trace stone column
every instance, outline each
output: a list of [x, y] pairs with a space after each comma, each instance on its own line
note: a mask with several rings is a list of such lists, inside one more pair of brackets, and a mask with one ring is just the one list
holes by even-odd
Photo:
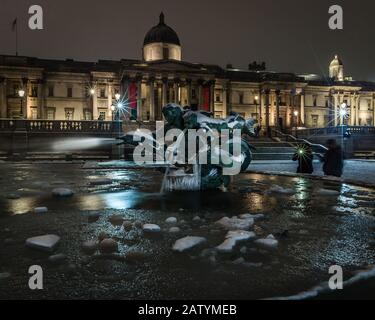
[[262, 127], [263, 126], [265, 125], [265, 117], [263, 116], [263, 112], [265, 109], [265, 98], [264, 93], [261, 89], [260, 93], [260, 97], [259, 116], [259, 121]]
[[300, 116], [301, 126], [304, 127], [305, 125], [305, 96], [303, 92], [300, 95]]
[[333, 114], [334, 112], [334, 126], [338, 126], [338, 112], [339, 98], [337, 93], [335, 93], [334, 96], [334, 104], [333, 106], [334, 110]]
[[356, 98], [356, 118], [355, 125], [358, 126], [360, 125], [359, 120], [360, 103], [360, 96], [359, 94]]
[[168, 84], [168, 80], [167, 78], [163, 78], [162, 81], [162, 103], [163, 107], [167, 105], [168, 104], [167, 97]]
[[275, 124], [275, 112], [274, 108], [275, 100], [275, 95], [272, 91], [270, 94], [270, 99], [269, 97], [270, 103], [270, 118], [269, 123], [270, 121], [270, 126], [274, 126]]
[[108, 109], [107, 115], [107, 119], [105, 120], [109, 121], [112, 120], [112, 117], [110, 117], [111, 112], [112, 114], [111, 108], [113, 100], [112, 91], [112, 85], [113, 84], [109, 83], [107, 85], [107, 111]]
[[0, 118], [7, 118], [7, 92], [6, 83], [6, 79], [2, 78], [0, 78]]
[[45, 102], [45, 88], [44, 83], [46, 82], [42, 79], [39, 79], [38, 82], [38, 118], [41, 119], [46, 119], [46, 113], [44, 104]]
[[268, 89], [266, 89], [264, 93], [265, 93], [265, 118], [267, 134], [270, 126], [270, 90]]
[[232, 90], [230, 81], [227, 85], [226, 89], [227, 101], [227, 110], [226, 108], [227, 117], [232, 111]]
[[276, 96], [276, 125], [275, 123], [276, 127], [276, 128], [281, 129], [279, 126], [280, 110], [280, 102], [279, 104], [280, 96], [280, 90], [276, 90], [275, 92]]
[[149, 81], [150, 99], [150, 119], [151, 121], [155, 121], [155, 88], [154, 83], [155, 79], [151, 78]]
[[142, 118], [142, 77], [138, 77], [137, 80], [137, 119], [140, 121]]
[[201, 109], [202, 108], [203, 100], [203, 80], [199, 79], [201, 80], [198, 80], [198, 109]]
[[187, 79], [186, 81], [187, 85], [187, 105], [190, 106], [191, 106], [192, 96], [192, 81], [191, 79]]
[[226, 118], [227, 116], [227, 89], [224, 84], [223, 87], [222, 96], [222, 100], [223, 104], [222, 103], [223, 117]]
[[372, 119], [373, 117], [372, 121], [373, 119], [373, 126], [375, 126], [375, 96], [372, 97], [372, 103], [373, 115]]
[[351, 94], [350, 97], [350, 125], [353, 126], [354, 126], [355, 122], [355, 107], [354, 109], [355, 103], [355, 94]]
[[97, 120], [99, 116], [98, 107], [98, 93], [97, 88], [91, 98], [92, 100], [92, 110], [93, 120]]
[[211, 81], [210, 86], [210, 112], [215, 112], [215, 81]]
[[31, 82], [28, 80], [24, 82], [24, 86], [25, 94], [23, 106], [23, 114], [25, 119], [31, 119], [31, 110], [30, 97], [29, 97], [31, 90]]
[[179, 84], [180, 80], [179, 79], [175, 79], [173, 84], [174, 98], [174, 103], [179, 104]]

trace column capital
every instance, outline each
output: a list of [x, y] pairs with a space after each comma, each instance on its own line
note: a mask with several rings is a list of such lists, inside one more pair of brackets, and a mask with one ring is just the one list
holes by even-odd
[[271, 94], [270, 93], [270, 89], [266, 88], [268, 89], [263, 89], [262, 92], [263, 93], [267, 95]]

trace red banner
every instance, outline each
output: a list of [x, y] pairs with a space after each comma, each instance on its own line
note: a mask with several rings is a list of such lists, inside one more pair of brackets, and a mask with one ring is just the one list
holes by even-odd
[[203, 103], [201, 107], [202, 110], [210, 112], [210, 87], [208, 86], [204, 86], [203, 89]]

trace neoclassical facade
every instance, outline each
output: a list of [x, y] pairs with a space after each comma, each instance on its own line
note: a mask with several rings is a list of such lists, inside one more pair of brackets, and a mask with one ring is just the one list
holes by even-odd
[[214, 65], [187, 62], [183, 60], [182, 47], [177, 33], [165, 23], [165, 16], [161, 13], [159, 23], [146, 34], [142, 50], [142, 59], [136, 60], [81, 62], [70, 60], [60, 61], [17, 56], [0, 56], [0, 117], [57, 120], [95, 120], [99, 118], [111, 121], [119, 108], [122, 118], [143, 121], [162, 120], [162, 105], [173, 102], [212, 112], [215, 117], [226, 117], [231, 111], [258, 119], [264, 127], [290, 128], [295, 127], [321, 127], [345, 124], [356, 126], [375, 126], [375, 83], [354, 80], [345, 76], [343, 62], [336, 55], [329, 67], [329, 79], [313, 75], [298, 75], [290, 73], [267, 72], [264, 64], [251, 63], [247, 70], [237, 69], [230, 65], [225, 68]]

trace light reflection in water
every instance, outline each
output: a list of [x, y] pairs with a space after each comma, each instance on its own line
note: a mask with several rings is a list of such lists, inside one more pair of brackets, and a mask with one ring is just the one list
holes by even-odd
[[137, 204], [141, 202], [143, 197], [138, 191], [132, 190], [127, 191], [114, 193], [101, 193], [85, 195], [80, 196], [78, 200], [79, 205], [79, 209], [84, 211], [87, 210], [114, 209], [118, 210], [125, 209], [129, 209], [134, 208]]

